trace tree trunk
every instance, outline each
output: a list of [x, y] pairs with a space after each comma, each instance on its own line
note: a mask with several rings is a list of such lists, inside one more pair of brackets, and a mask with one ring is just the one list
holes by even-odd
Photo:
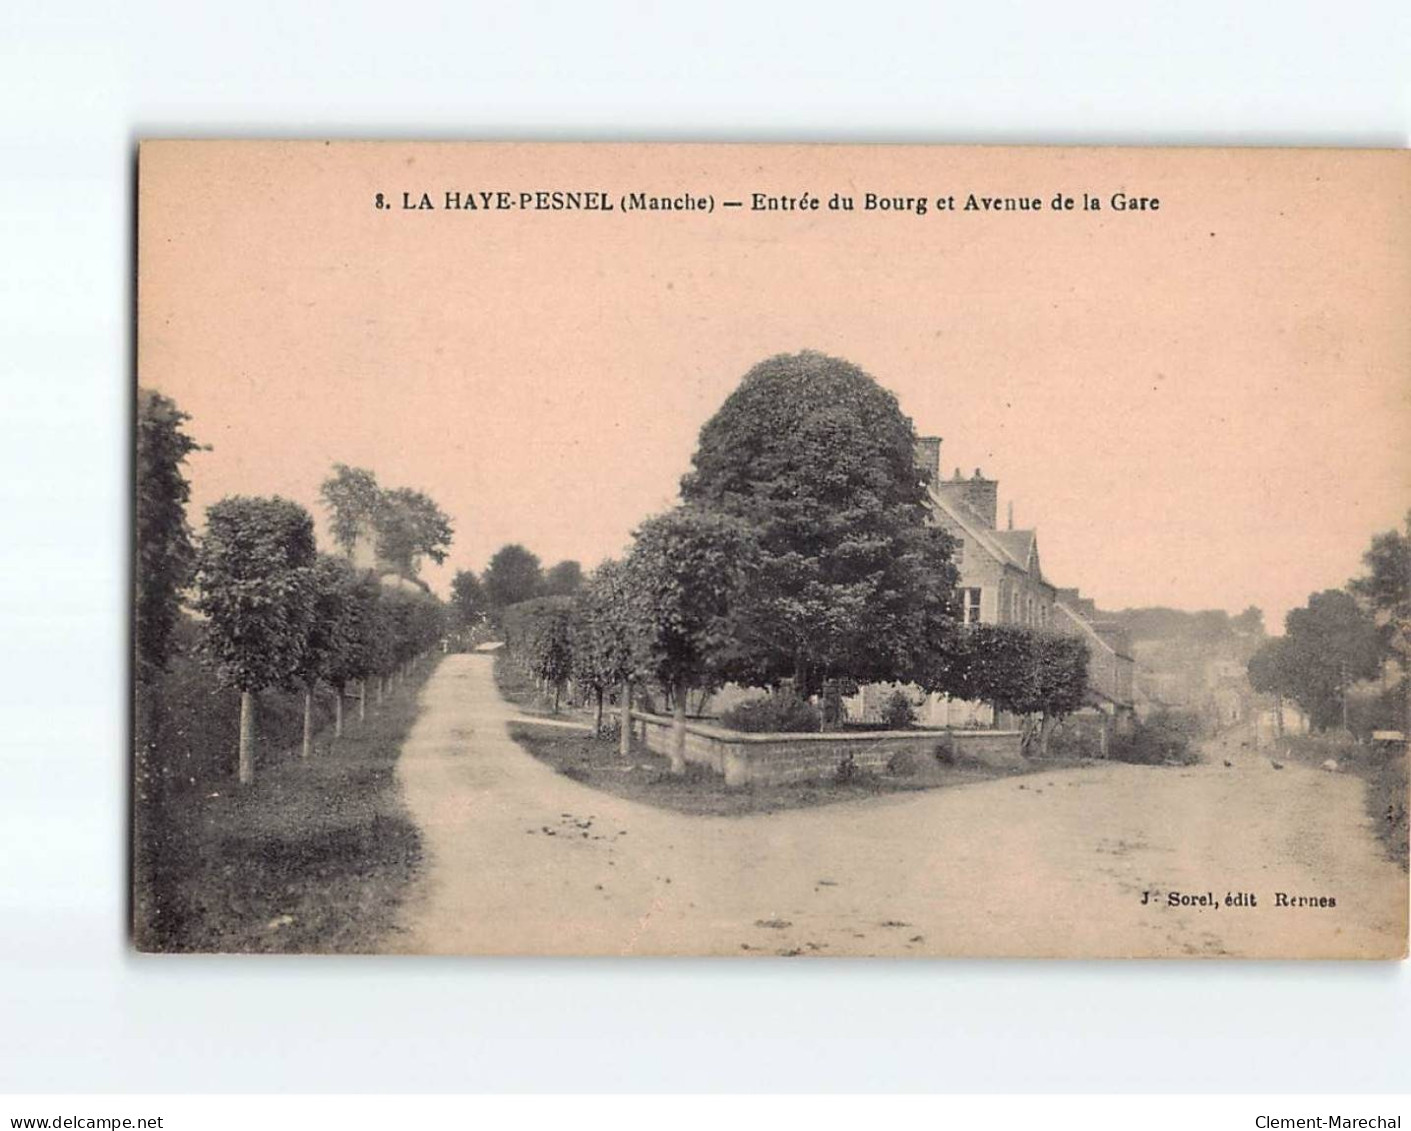
[[341, 738], [343, 733], [344, 705], [344, 690], [341, 686], [335, 689], [335, 718], [334, 722], [335, 726], [334, 734], [335, 738]]
[[602, 732], [602, 726], [604, 702], [604, 691], [600, 684], [595, 690], [594, 737], [600, 737]]
[[365, 722], [366, 718], [367, 686], [366, 681], [366, 677], [359, 680], [359, 723]]
[[1284, 736], [1283, 699], [1282, 694], [1276, 693], [1275, 698], [1275, 730], [1276, 736], [1281, 740]]
[[307, 759], [313, 754], [313, 728], [312, 724], [313, 708], [313, 685], [306, 685], [304, 696], [303, 721], [301, 751], [301, 758]]
[[1019, 725], [1021, 741], [1021, 755], [1027, 758], [1034, 756], [1034, 747], [1037, 729], [1031, 715], [1021, 715], [1019, 719]]
[[624, 679], [621, 684], [620, 699], [620, 719], [619, 752], [625, 759], [630, 753], [631, 731], [631, 684], [629, 680]]
[[1045, 714], [1040, 718], [1039, 731], [1039, 753], [1041, 758], [1046, 758], [1048, 754], [1050, 737], [1054, 728], [1055, 722], [1049, 715]]
[[238, 771], [238, 780], [241, 785], [249, 785], [254, 782], [255, 772], [255, 697], [252, 691], [244, 690], [241, 692]]
[[684, 774], [686, 769], [685, 752], [686, 737], [685, 724], [686, 715], [685, 688], [679, 685], [673, 690], [672, 701], [673, 728], [670, 750], [670, 769], [673, 774]]
[[556, 715], [559, 714], [562, 685], [556, 681], [553, 686], [553, 696], [552, 713]]
[[1350, 733], [1349, 719], [1348, 691], [1350, 682], [1347, 663], [1344, 661], [1341, 666], [1341, 676], [1340, 687], [1342, 728], [1345, 733]]
[[379, 707], [382, 705], [384, 694], [384, 678], [378, 674], [375, 684], [375, 705]]

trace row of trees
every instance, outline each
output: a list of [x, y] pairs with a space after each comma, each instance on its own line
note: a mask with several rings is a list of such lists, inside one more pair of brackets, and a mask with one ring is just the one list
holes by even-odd
[[[682, 507], [644, 523], [627, 560], [603, 562], [577, 595], [536, 598], [505, 609], [501, 620], [508, 655], [533, 677], [557, 710], [565, 686], [572, 682], [595, 706], [595, 731], [601, 732], [605, 705], [615, 694], [621, 707], [621, 741], [626, 745], [633, 687], [660, 687], [671, 707], [675, 724], [674, 765], [682, 769], [687, 692], [720, 687], [739, 660], [740, 642], [731, 635], [733, 605], [755, 579], [757, 553], [743, 527], [717, 515]], [[1054, 722], [1084, 704], [1089, 650], [1081, 639], [1018, 626], [978, 624], [956, 628], [935, 644], [927, 670], [911, 672], [924, 688], [989, 703], [1026, 719], [1026, 738], [1045, 750]]]
[[1331, 589], [1311, 595], [1306, 605], [1287, 613], [1284, 636], [1268, 639], [1249, 660], [1248, 673], [1253, 690], [1276, 696], [1276, 717], [1282, 726], [1282, 699], [1292, 699], [1307, 713], [1313, 726], [1321, 730], [1339, 726], [1348, 730], [1350, 693], [1357, 683], [1375, 679], [1387, 672], [1386, 660], [1397, 659], [1403, 684], [1402, 730], [1411, 716], [1411, 684], [1405, 677], [1411, 666], [1411, 516], [1408, 512], [1405, 533], [1394, 530], [1377, 535], [1363, 557], [1365, 572], [1342, 589]]
[[601, 702], [616, 689], [622, 708], [626, 743], [632, 686], [650, 683], [663, 689], [674, 715], [673, 768], [684, 769], [686, 692], [729, 682], [770, 689], [787, 684], [800, 696], [818, 695], [827, 683], [895, 682], [995, 703], [1005, 710], [1052, 720], [1082, 704], [1088, 656], [1083, 642], [1015, 626], [962, 626], [957, 619], [953, 538], [929, 522], [925, 471], [915, 464], [915, 431], [891, 394], [851, 363], [807, 352], [767, 359], [752, 370], [704, 429], [677, 508], [642, 523], [625, 560], [601, 565], [572, 598], [540, 598], [506, 608], [501, 618], [510, 655], [546, 686], [557, 688], [570, 678]]
[[[222, 685], [240, 692], [238, 775], [241, 784], [253, 781], [255, 769], [255, 712], [258, 693], [273, 686], [303, 692], [304, 702], [303, 756], [312, 753], [313, 697], [320, 683], [335, 691], [335, 735], [342, 735], [344, 699], [351, 685], [357, 684], [360, 717], [365, 715], [369, 679], [380, 698], [387, 683], [439, 640], [444, 632], [444, 606], [422, 587], [388, 588], [374, 571], [356, 568], [348, 558], [318, 553], [311, 514], [298, 504], [282, 498], [226, 497], [208, 508], [204, 535], [196, 540], [185, 517], [189, 488], [181, 469], [186, 456], [200, 447], [183, 430], [188, 417], [167, 398], [145, 389], [139, 393], [136, 595], [136, 648], [140, 715], [143, 695], [159, 681], [170, 659], [172, 633], [186, 602], [201, 620], [201, 652]], [[441, 561], [451, 536], [450, 524], [426, 495], [406, 490], [382, 492], [369, 472], [339, 465], [324, 487], [336, 542], [349, 553], [361, 531], [373, 531], [380, 559], [411, 580], [423, 555]]]
[[203, 647], [222, 683], [241, 692], [238, 772], [241, 783], [253, 782], [255, 767], [255, 706], [257, 693], [271, 686], [302, 690], [304, 699], [303, 757], [312, 753], [313, 696], [321, 682], [335, 691], [335, 735], [342, 736], [344, 699], [349, 685], [358, 684], [360, 718], [366, 711], [367, 680], [376, 677], [379, 698], [385, 683], [438, 641], [444, 630], [441, 604], [427, 592], [387, 588], [373, 571], [356, 569], [346, 558], [316, 553], [312, 516], [298, 504], [279, 498], [234, 497], [222, 500], [208, 509], [206, 531], [197, 557], [195, 609], [205, 617]]

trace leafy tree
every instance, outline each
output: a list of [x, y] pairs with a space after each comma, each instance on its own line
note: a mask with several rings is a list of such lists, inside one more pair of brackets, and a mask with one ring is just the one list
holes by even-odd
[[428, 592], [418, 595], [417, 609], [413, 619], [416, 649], [413, 655], [413, 659], [424, 655], [434, 649], [446, 634], [447, 611], [444, 603]]
[[385, 674], [405, 673], [406, 667], [417, 657], [431, 649], [444, 633], [443, 607], [440, 601], [430, 594], [399, 589], [384, 589], [380, 605], [385, 612], [382, 629], [386, 635], [387, 649], [384, 654]]
[[1402, 706], [1401, 728], [1404, 732], [1411, 731], [1411, 679], [1406, 676], [1411, 670], [1411, 512], [1407, 512], [1404, 533], [1394, 530], [1377, 535], [1363, 557], [1367, 573], [1349, 583], [1348, 589], [1369, 608], [1381, 627], [1381, 636], [1387, 651], [1397, 657], [1401, 668], [1406, 699]]
[[480, 624], [484, 619], [488, 611], [488, 597], [479, 578], [472, 570], [459, 570], [452, 579], [452, 613], [457, 626], [464, 629], [470, 629]]
[[330, 513], [332, 534], [335, 542], [347, 555], [351, 556], [360, 536], [374, 529], [376, 519], [382, 506], [382, 492], [372, 471], [339, 463], [334, 465], [333, 474], [321, 485], [320, 496]]
[[830, 676], [866, 681], [911, 681], [954, 626], [952, 538], [930, 524], [924, 477], [915, 464], [915, 431], [894, 397], [854, 364], [813, 352], [771, 357], [753, 368], [704, 428], [681, 494], [688, 504], [734, 516], [755, 531], [760, 550], [758, 571], [737, 625], [735, 649], [726, 675], [741, 682], [771, 686], [791, 676], [800, 694], [815, 693]]
[[497, 610], [526, 601], [540, 595], [544, 586], [539, 558], [520, 544], [507, 544], [494, 554], [483, 576], [483, 584], [492, 609]]
[[573, 624], [575, 604], [571, 597], [538, 597], [511, 607], [503, 613], [507, 647], [525, 670], [536, 678], [545, 689], [552, 689], [554, 713], [558, 711], [563, 686], [573, 674]]
[[670, 693], [674, 723], [670, 758], [673, 773], [685, 770], [685, 703], [688, 690], [710, 678], [714, 666], [728, 656], [739, 622], [738, 607], [757, 571], [758, 549], [748, 526], [728, 515], [686, 506], [648, 520], [637, 531], [627, 566], [634, 621], [645, 667]]
[[333, 474], [321, 485], [320, 496], [329, 511], [334, 542], [351, 557], [361, 537], [372, 537], [377, 559], [388, 568], [407, 578], [417, 577], [421, 557], [427, 557], [439, 564], [445, 559], [453, 534], [449, 519], [425, 493], [408, 488], [382, 489], [371, 470], [334, 464]]
[[1251, 659], [1248, 672], [1254, 689], [1292, 697], [1308, 714], [1314, 726], [1322, 730], [1346, 721], [1347, 691], [1355, 681], [1376, 677], [1380, 669], [1381, 645], [1375, 622], [1346, 590], [1332, 589], [1311, 595], [1306, 606], [1288, 612], [1283, 639], [1267, 641]]
[[1090, 653], [1087, 645], [1082, 639], [1053, 632], [1035, 631], [1035, 693], [1030, 701], [1031, 711], [1039, 716], [1039, 751], [1041, 756], [1047, 755], [1051, 735], [1055, 724], [1083, 706], [1087, 691]]
[[388, 648], [380, 633], [383, 623], [381, 612], [382, 585], [372, 572], [348, 570], [344, 610], [346, 618], [340, 650], [332, 655], [325, 677], [338, 693], [335, 702], [335, 736], [341, 736], [343, 729], [343, 702], [349, 683], [358, 682], [359, 720], [365, 719], [366, 705], [366, 679], [382, 669]]
[[637, 676], [639, 666], [628, 573], [624, 564], [610, 559], [604, 562], [589, 576], [576, 601], [572, 640], [573, 676], [575, 682], [592, 691], [595, 697], [595, 733], [601, 733], [604, 699], [614, 689], [619, 689], [621, 720], [619, 740], [624, 755], [630, 748], [631, 681]]
[[372, 607], [372, 626], [368, 641], [368, 657], [369, 675], [374, 675], [375, 701], [380, 704], [391, 675], [398, 663], [398, 637], [410, 622], [410, 615], [403, 609], [405, 593], [384, 587], [374, 574], [378, 589], [378, 599]]
[[1274, 637], [1266, 640], [1250, 658], [1247, 665], [1248, 678], [1252, 689], [1257, 693], [1273, 695], [1275, 699], [1275, 724], [1278, 734], [1282, 736], [1284, 727], [1283, 712], [1283, 701], [1285, 697], [1294, 695], [1296, 684], [1287, 637]]
[[431, 499], [422, 492], [405, 487], [384, 492], [374, 522], [378, 558], [404, 577], [413, 578], [418, 575], [420, 559], [426, 557], [439, 564], [444, 561], [452, 539], [452, 529], [449, 519]]
[[180, 614], [180, 594], [191, 578], [195, 555], [186, 515], [190, 487], [182, 473], [183, 461], [201, 446], [182, 430], [188, 418], [170, 399], [151, 390], [139, 389], [136, 424], [135, 573], [135, 620], [136, 672], [138, 681], [149, 684], [165, 670], [170, 656], [172, 633]]
[[1394, 530], [1377, 535], [1363, 556], [1366, 574], [1350, 582], [1348, 588], [1355, 596], [1364, 600], [1372, 610], [1399, 616], [1403, 622], [1411, 621], [1411, 511], [1406, 517], [1406, 533]]
[[265, 688], [293, 681], [303, 660], [314, 605], [313, 566], [315, 555], [313, 520], [303, 508], [285, 499], [233, 496], [212, 505], [207, 511], [207, 528], [198, 559], [198, 609], [206, 618], [203, 649], [214, 664], [219, 680], [241, 691], [239, 779], [242, 784], [253, 782], [255, 763], [255, 695]]
[[304, 711], [301, 756], [308, 759], [313, 753], [313, 695], [318, 683], [324, 681], [336, 690], [335, 735], [341, 735], [343, 690], [349, 666], [357, 666], [362, 643], [364, 609], [358, 587], [365, 581], [346, 559], [319, 554], [311, 570], [312, 603], [311, 616], [294, 680], [304, 699]]
[[1040, 753], [1045, 755], [1054, 724], [1083, 705], [1086, 692], [1089, 654], [1086, 643], [1077, 637], [1010, 624], [977, 624], [968, 626], [949, 643], [941, 662], [944, 670], [929, 681], [929, 688], [993, 704], [996, 708], [1035, 721], [1025, 726], [1024, 744], [1029, 747], [1037, 739]]
[[555, 596], [566, 596], [576, 594], [583, 585], [583, 573], [580, 563], [574, 560], [566, 560], [556, 564], [545, 575], [543, 589], [544, 595]]

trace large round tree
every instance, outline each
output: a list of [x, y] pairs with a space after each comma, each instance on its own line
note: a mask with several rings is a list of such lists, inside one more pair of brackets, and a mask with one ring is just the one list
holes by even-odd
[[774, 356], [753, 367], [702, 431], [693, 469], [681, 482], [686, 502], [735, 516], [753, 528], [760, 547], [759, 571], [734, 623], [739, 652], [727, 674], [742, 682], [769, 686], [791, 676], [804, 694], [817, 691], [828, 677], [865, 681], [922, 680], [935, 670], [927, 660], [953, 630], [954, 568], [951, 537], [929, 523], [924, 477], [915, 460], [916, 433], [893, 395], [855, 364], [815, 352]]

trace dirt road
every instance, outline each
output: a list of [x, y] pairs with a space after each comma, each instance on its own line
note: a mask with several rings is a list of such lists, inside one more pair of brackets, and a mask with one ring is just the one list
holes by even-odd
[[[1245, 956], [1396, 956], [1405, 951], [1407, 875], [1384, 857], [1364, 814], [1360, 781], [1293, 765], [1275, 771], [1266, 757], [1233, 744], [1205, 765], [1183, 769], [1104, 765], [781, 813], [734, 818], [694, 817], [634, 804], [580, 785], [534, 760], [506, 736], [505, 721], [516, 714], [495, 690], [489, 656], [448, 656], [422, 692], [424, 707], [397, 763], [407, 803], [424, 836], [428, 864], [388, 945], [411, 953], [534, 954]], [[1219, 906], [1169, 906], [1170, 892], [1213, 896]], [[1277, 907], [1277, 893], [1336, 906]], [[1226, 905], [1226, 895], [1252, 892], [1257, 907]]]

